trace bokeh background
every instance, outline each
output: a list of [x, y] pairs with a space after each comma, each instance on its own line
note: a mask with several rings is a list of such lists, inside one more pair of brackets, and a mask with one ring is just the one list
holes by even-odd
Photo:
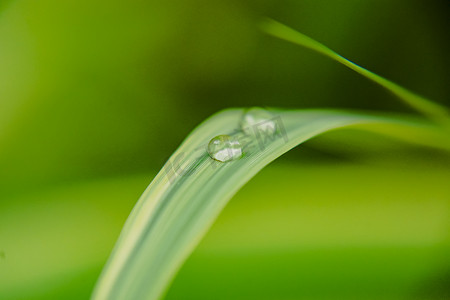
[[[129, 212], [149, 182], [188, 133], [205, 118], [222, 109], [231, 107], [334, 108], [382, 111], [405, 114], [415, 114], [383, 89], [340, 65], [313, 52], [261, 34], [256, 26], [261, 17], [270, 16], [316, 39], [356, 63], [442, 104], [450, 105], [450, 80], [449, 2], [445, 0], [331, 0], [224, 0], [126, 1], [108, 0], [0, 0], [0, 299], [87, 299]], [[173, 299], [450, 299], [450, 156], [436, 150], [404, 144], [377, 135], [345, 130], [312, 140], [273, 163], [248, 184], [233, 199], [175, 279], [166, 297]]]

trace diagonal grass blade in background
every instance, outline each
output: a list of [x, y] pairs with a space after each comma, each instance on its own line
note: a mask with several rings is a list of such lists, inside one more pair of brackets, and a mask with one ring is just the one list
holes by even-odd
[[404, 102], [419, 112], [431, 118], [448, 123], [448, 118], [449, 116], [447, 108], [414, 93], [358, 65], [343, 57], [329, 48], [313, 39], [285, 25], [271, 19], [267, 19], [261, 23], [261, 30], [270, 35], [293, 43], [310, 49], [328, 57], [344, 65], [358, 73], [383, 87], [394, 94]]

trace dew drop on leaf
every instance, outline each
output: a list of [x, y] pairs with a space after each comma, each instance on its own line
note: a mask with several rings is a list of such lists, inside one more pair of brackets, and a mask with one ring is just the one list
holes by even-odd
[[220, 135], [215, 137], [209, 142], [208, 147], [208, 152], [211, 157], [215, 160], [222, 162], [227, 162], [233, 160], [238, 159], [242, 157], [242, 149], [241, 145], [238, 140], [231, 137], [227, 135]]
[[274, 119], [274, 115], [266, 110], [258, 107], [254, 107], [249, 109], [245, 112], [243, 116], [240, 124], [242, 131], [249, 135], [253, 135], [256, 131], [260, 129], [264, 129], [268, 134], [274, 134], [276, 130], [276, 123]]

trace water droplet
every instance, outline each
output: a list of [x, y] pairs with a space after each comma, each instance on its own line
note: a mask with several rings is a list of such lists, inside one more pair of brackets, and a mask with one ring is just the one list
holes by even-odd
[[270, 135], [275, 134], [277, 126], [276, 122], [274, 119], [274, 115], [266, 110], [258, 107], [254, 107], [247, 110], [242, 118], [241, 123], [241, 128], [245, 133], [249, 135], [253, 135], [259, 130], [263, 130]]
[[209, 142], [208, 147], [208, 151], [210, 156], [214, 159], [221, 162], [227, 162], [232, 160], [239, 159], [242, 155], [242, 149], [241, 145], [238, 140], [231, 137], [227, 135], [220, 135], [215, 137]]

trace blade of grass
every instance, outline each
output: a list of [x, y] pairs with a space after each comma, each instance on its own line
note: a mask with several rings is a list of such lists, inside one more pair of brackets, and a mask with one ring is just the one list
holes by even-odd
[[270, 35], [293, 43], [310, 49], [328, 57], [344, 65], [372, 81], [378, 84], [394, 94], [405, 103], [419, 112], [430, 118], [440, 121], [444, 120], [448, 125], [448, 118], [449, 116], [447, 108], [414, 93], [362, 67], [343, 57], [334, 51], [324, 45], [309, 37], [285, 25], [271, 19], [265, 19], [260, 25], [262, 31]]
[[239, 134], [240, 130], [239, 125], [244, 113], [244, 109], [230, 109], [219, 113], [208, 119], [191, 133], [171, 157], [143, 194], [131, 213], [92, 295], [92, 299], [160, 299], [183, 262], [199, 242], [230, 198], [259, 171], [278, 157], [304, 141], [328, 131], [350, 126], [361, 126], [417, 143], [450, 150], [450, 141], [446, 132], [436, 125], [429, 122], [345, 112], [313, 110], [299, 111], [291, 111], [271, 110], [280, 122], [280, 127], [285, 135], [271, 140], [264, 144], [244, 153], [244, 157], [238, 160], [222, 163], [212, 160], [207, 153], [206, 146], [212, 137], [222, 134]]

